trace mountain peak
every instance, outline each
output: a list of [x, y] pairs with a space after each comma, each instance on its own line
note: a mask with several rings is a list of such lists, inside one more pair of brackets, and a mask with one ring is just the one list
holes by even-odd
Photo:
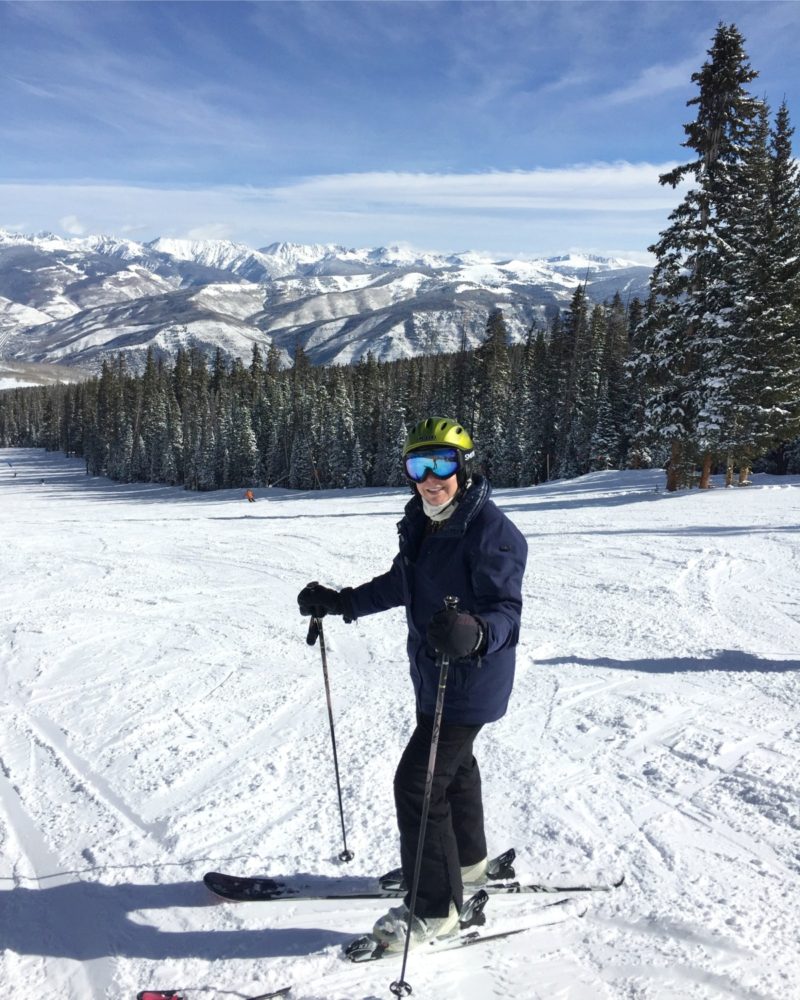
[[164, 355], [187, 343], [212, 353], [217, 348], [248, 361], [255, 343], [264, 350], [274, 343], [288, 363], [299, 342], [313, 362], [347, 364], [371, 354], [382, 361], [474, 347], [482, 341], [489, 312], [502, 307], [513, 343], [522, 340], [533, 325], [544, 326], [549, 311], [567, 307], [576, 287], [585, 283], [590, 300], [604, 302], [621, 290], [628, 297], [646, 294], [650, 268], [611, 258], [573, 252], [548, 259], [505, 258], [472, 249], [450, 254], [419, 250], [402, 243], [354, 249], [338, 244], [279, 241], [258, 249], [226, 240], [162, 237], [144, 244], [111, 236], [61, 237], [51, 234], [28, 236], [0, 232], [0, 339], [6, 359], [80, 364], [93, 369], [122, 350], [135, 369], [150, 346]]

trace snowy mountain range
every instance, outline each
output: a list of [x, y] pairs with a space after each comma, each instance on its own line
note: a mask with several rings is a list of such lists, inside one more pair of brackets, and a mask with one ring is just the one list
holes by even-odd
[[386, 360], [455, 350], [481, 342], [490, 310], [502, 307], [513, 340], [522, 339], [533, 323], [544, 324], [547, 314], [567, 304], [578, 284], [585, 282], [590, 299], [604, 302], [618, 291], [626, 298], [646, 295], [650, 268], [626, 260], [579, 255], [529, 260], [498, 260], [476, 251], [449, 255], [423, 253], [400, 247], [352, 249], [330, 244], [275, 243], [260, 249], [220, 240], [188, 240], [160, 238], [146, 244], [102, 235], [67, 239], [47, 233], [29, 236], [0, 231], [0, 357], [8, 361], [57, 363], [95, 371], [103, 359], [124, 351], [135, 369], [151, 345], [159, 354], [172, 354], [180, 346], [196, 345], [210, 352], [217, 348], [248, 361], [255, 342], [265, 351], [274, 342], [287, 363], [300, 343], [314, 363], [350, 363], [368, 354]]

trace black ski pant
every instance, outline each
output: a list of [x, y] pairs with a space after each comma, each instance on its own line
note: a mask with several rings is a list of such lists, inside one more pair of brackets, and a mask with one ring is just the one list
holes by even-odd
[[[415, 913], [421, 917], [442, 917], [447, 916], [451, 899], [459, 909], [464, 903], [460, 867], [475, 864], [487, 856], [479, 766], [473, 755], [473, 743], [482, 726], [459, 726], [442, 723], [434, 769], [430, 805], [425, 837]], [[417, 725], [399, 762], [394, 781], [394, 791], [401, 846], [401, 861], [408, 892], [405, 902], [409, 905], [414, 873], [434, 718], [417, 713]]]

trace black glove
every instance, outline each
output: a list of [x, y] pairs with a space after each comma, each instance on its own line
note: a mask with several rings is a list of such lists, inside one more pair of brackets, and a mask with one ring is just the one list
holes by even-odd
[[316, 582], [311, 582], [299, 592], [297, 599], [301, 615], [322, 618], [327, 614], [340, 615], [346, 615], [349, 610], [340, 592], [323, 586]]
[[484, 639], [485, 629], [481, 622], [471, 614], [450, 608], [444, 608], [432, 616], [427, 628], [427, 641], [439, 653], [454, 659], [463, 659], [480, 652]]

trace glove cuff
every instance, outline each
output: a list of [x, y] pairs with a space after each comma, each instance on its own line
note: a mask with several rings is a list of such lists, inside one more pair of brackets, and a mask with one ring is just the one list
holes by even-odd
[[342, 613], [345, 623], [351, 623], [357, 620], [353, 610], [352, 601], [353, 587], [346, 587], [339, 592], [341, 603]]

